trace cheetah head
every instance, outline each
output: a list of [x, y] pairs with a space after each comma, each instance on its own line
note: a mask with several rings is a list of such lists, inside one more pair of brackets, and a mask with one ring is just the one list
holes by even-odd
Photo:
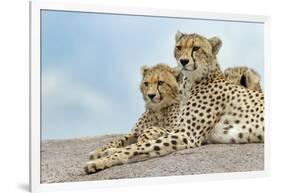
[[177, 81], [177, 78], [179, 73], [174, 69], [166, 65], [163, 64], [159, 64], [152, 67], [142, 67], [142, 80], [140, 85], [140, 89], [142, 93], [146, 106], [146, 109], [154, 110], [155, 111], [160, 110], [165, 107], [174, 103], [178, 102], [177, 96], [178, 94], [179, 89], [179, 85]]
[[182, 33], [178, 31], [175, 37], [176, 42], [174, 50], [174, 54], [177, 61], [179, 70], [187, 77], [190, 77], [196, 75], [195, 79], [200, 78], [207, 76], [211, 72], [219, 69], [217, 62], [216, 57], [222, 45], [222, 41], [218, 37], [214, 37], [209, 39], [197, 34], [188, 34]]
[[240, 85], [246, 88], [259, 91], [263, 91], [261, 89], [260, 82], [260, 78], [259, 74], [252, 69], [245, 67], [231, 67], [233, 68], [229, 68], [225, 69], [224, 73], [226, 80], [230, 82], [235, 84]]

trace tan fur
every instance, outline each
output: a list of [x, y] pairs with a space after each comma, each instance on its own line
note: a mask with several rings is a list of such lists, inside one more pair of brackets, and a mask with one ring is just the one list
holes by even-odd
[[259, 91], [262, 91], [260, 84], [260, 77], [258, 73], [252, 69], [244, 66], [242, 67], [233, 67], [225, 69], [224, 73], [226, 80], [235, 84], [243, 86], [246, 88]]
[[[140, 144], [146, 141], [150, 140], [155, 139], [168, 133], [172, 130], [176, 123], [176, 119], [170, 119], [170, 117], [174, 117], [178, 111], [179, 104], [178, 95], [179, 86], [176, 79], [179, 73], [174, 69], [166, 65], [162, 64], [158, 64], [152, 67], [141, 67], [142, 76], [142, 80], [140, 84], [140, 89], [142, 93], [145, 102], [146, 110], [144, 114], [140, 117], [135, 126], [130, 133], [119, 139], [112, 141], [104, 146], [97, 149], [90, 153], [90, 159], [93, 160], [106, 156], [108, 156], [114, 153], [122, 147], [125, 147], [131, 144]], [[147, 96], [150, 94], [155, 94], [155, 98], [151, 99]], [[159, 80], [162, 83], [159, 86]]]
[[[264, 108], [264, 101], [263, 93], [255, 90], [247, 89], [238, 85], [228, 82], [221, 71], [218, 63], [216, 57], [221, 46], [221, 40], [217, 37], [209, 39], [197, 34], [184, 34], [177, 32], [176, 37], [175, 57], [178, 63], [178, 70], [184, 75], [183, 80], [180, 85], [179, 95], [181, 96], [180, 104], [176, 103], [166, 107], [164, 113], [158, 109], [158, 113], [148, 110], [149, 114], [144, 121], [140, 123], [142, 130], [149, 127], [145, 124], [149, 123], [153, 124], [149, 132], [153, 129], [157, 130], [157, 139], [153, 138], [148, 138], [140, 143], [135, 143], [119, 149], [111, 154], [88, 162], [84, 168], [87, 173], [91, 173], [120, 164], [143, 160], [165, 155], [178, 150], [199, 147], [206, 140], [216, 143], [248, 143], [263, 142], [264, 136], [263, 114]], [[159, 80], [154, 78], [148, 79], [144, 79], [153, 85]], [[151, 91], [148, 89], [144, 92], [144, 97]], [[189, 61], [183, 64], [181, 59]], [[161, 129], [165, 129], [164, 132], [161, 136]], [[151, 90], [155, 93], [155, 88]], [[146, 72], [144, 71], [144, 77]]]
[[[147, 111], [148, 109], [156, 111], [172, 104], [176, 102], [178, 102], [177, 96], [178, 94], [179, 86], [175, 78], [177, 76], [178, 72], [171, 68], [166, 65], [160, 64], [157, 65], [151, 68], [144, 67], [143, 70], [143, 78], [141, 82], [140, 89], [143, 95], [143, 98], [145, 102]], [[149, 98], [149, 95], [155, 95], [154, 99]]]

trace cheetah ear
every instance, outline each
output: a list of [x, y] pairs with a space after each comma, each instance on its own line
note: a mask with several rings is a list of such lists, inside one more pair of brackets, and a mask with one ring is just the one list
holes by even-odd
[[246, 80], [246, 84], [247, 84], [251, 83], [255, 85], [259, 84], [260, 80], [260, 77], [257, 73], [250, 69], [248, 69], [244, 74], [243, 76], [245, 76], [247, 81]]
[[176, 33], [175, 37], [175, 41], [178, 42], [179, 40], [184, 34], [178, 30]]
[[209, 41], [212, 47], [212, 50], [213, 54], [217, 55], [219, 51], [222, 46], [222, 42], [220, 38], [217, 37], [213, 37], [209, 39]]
[[144, 77], [147, 72], [148, 72], [149, 68], [148, 66], [144, 65], [142, 66], [141, 67], [141, 75]]

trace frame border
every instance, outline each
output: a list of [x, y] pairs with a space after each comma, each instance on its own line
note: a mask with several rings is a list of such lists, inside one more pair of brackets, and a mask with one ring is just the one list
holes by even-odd
[[[135, 186], [142, 185], [148, 185], [164, 183], [180, 183], [196, 181], [207, 181], [231, 179], [241, 179], [261, 177], [266, 177], [270, 176], [270, 132], [271, 128], [270, 121], [270, 76], [270, 18], [269, 16], [253, 15], [232, 14], [190, 11], [180, 10], [172, 10], [115, 6], [89, 3], [71, 2], [38, 1], [34, 0], [29, 2], [30, 14], [30, 34], [29, 38], [30, 42], [29, 52], [29, 78], [30, 90], [29, 105], [30, 109], [29, 114], [29, 151], [29, 156], [30, 160], [29, 165], [29, 183], [31, 192], [39, 192], [65, 190], [71, 190], [95, 188]], [[228, 173], [221, 173], [179, 176], [159, 177], [153, 177], [126, 179], [95, 181], [89, 181], [65, 183], [40, 184], [41, 165], [40, 153], [41, 135], [40, 131], [41, 125], [40, 112], [41, 108], [40, 103], [41, 70], [40, 63], [41, 56], [40, 43], [40, 32], [41, 18], [40, 14], [41, 10], [64, 11], [90, 12], [129, 15], [170, 17], [173, 18], [182, 18], [226, 21], [243, 22], [252, 22], [264, 24], [264, 75], [267, 75], [264, 79], [265, 109], [265, 124], [267, 128], [265, 131], [264, 156], [264, 171], [259, 171]]]

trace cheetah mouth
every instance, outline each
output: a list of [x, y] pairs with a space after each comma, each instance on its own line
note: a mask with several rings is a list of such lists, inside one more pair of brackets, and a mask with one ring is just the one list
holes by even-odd
[[148, 105], [156, 105], [160, 104], [163, 100], [163, 98], [159, 98], [159, 99], [154, 100], [156, 99], [152, 100], [150, 100], [148, 101]]
[[161, 102], [163, 100], [159, 99], [157, 100], [151, 100], [150, 102], [153, 104], [157, 104]]
[[197, 66], [195, 66], [192, 68], [193, 69], [184, 67], [183, 66], [182, 71], [193, 71], [197, 70]]
[[197, 70], [197, 66], [194, 62], [194, 64], [190, 64], [186, 66], [182, 66], [181, 64], [181, 70], [179, 70], [183, 72], [184, 71], [189, 71], [189, 72]]

